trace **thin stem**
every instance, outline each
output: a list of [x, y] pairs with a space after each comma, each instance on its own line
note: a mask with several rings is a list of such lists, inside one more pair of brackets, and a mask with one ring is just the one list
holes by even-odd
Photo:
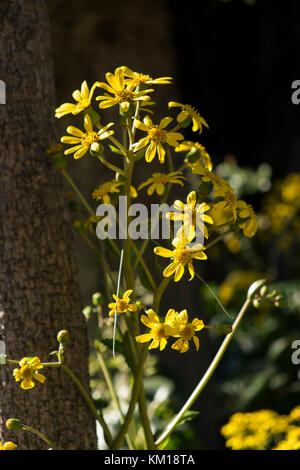
[[148, 450], [154, 449], [154, 439], [150, 424], [150, 423], [147, 411], [147, 403], [143, 386], [142, 385], [140, 392], [138, 403], [139, 407], [139, 411], [142, 424], [147, 447], [147, 451]]
[[[110, 374], [109, 370], [107, 367], [102, 354], [99, 351], [97, 354], [97, 358], [100, 364], [105, 380], [115, 406], [118, 410], [120, 414], [120, 419], [121, 423], [124, 423], [124, 416], [116, 393], [114, 387]], [[134, 449], [134, 445], [131, 438], [128, 432], [125, 436], [125, 437], [127, 441], [129, 449], [133, 450]]]
[[109, 162], [101, 155], [102, 156], [98, 156], [98, 159], [107, 167], [113, 171], [122, 175], [122, 176], [126, 176], [125, 172], [121, 169], [118, 167], [117, 167]]
[[96, 418], [99, 422], [103, 429], [105, 440], [109, 448], [111, 448], [111, 447], [113, 440], [109, 429], [105, 422], [101, 412], [98, 412], [92, 400], [87, 392], [84, 388], [80, 381], [70, 368], [64, 364], [61, 364], [62, 369], [70, 376], [73, 381], [77, 386], [83, 397]]
[[109, 141], [110, 139], [112, 143], [113, 142], [115, 146], [119, 148], [119, 150], [124, 154], [122, 155], [127, 156], [127, 152], [125, 148], [118, 140], [111, 136], [109, 136]]
[[49, 438], [45, 435], [39, 431], [29, 426], [22, 424], [22, 429], [23, 429], [32, 433], [38, 436], [39, 437], [49, 445], [50, 445], [50, 447], [56, 450], [60, 450], [59, 449], [55, 443]]
[[93, 210], [87, 202], [86, 200], [77, 186], [74, 182], [70, 175], [69, 175], [65, 169], [62, 169], [61, 172], [66, 179], [69, 183], [73, 189], [84, 206], [89, 213], [94, 217], [95, 217], [95, 214]]
[[230, 228], [221, 234], [211, 242], [207, 245], [206, 246], [205, 248], [207, 249], [209, 248], [218, 242], [231, 232], [232, 232], [232, 229]]
[[139, 361], [136, 368], [134, 379], [134, 384], [132, 389], [131, 398], [124, 422], [116, 438], [112, 444], [111, 450], [115, 450], [119, 449], [122, 445], [125, 435], [127, 432], [130, 423], [133, 417], [134, 412], [137, 401], [138, 401], [141, 387], [143, 374], [144, 368], [143, 370], [144, 363], [146, 359], [148, 351], [147, 345], [143, 345], [139, 358]]
[[171, 279], [171, 277], [164, 277], [156, 290], [153, 302], [153, 310], [158, 313], [159, 311], [159, 309], [161, 298]]
[[202, 391], [213, 374], [216, 368], [224, 354], [243, 317], [251, 302], [248, 298], [243, 305], [232, 326], [232, 332], [226, 336], [213, 360], [207, 370], [203, 377], [198, 384], [191, 395], [186, 402], [179, 412], [175, 417], [167, 426], [155, 442], [155, 445], [158, 446], [170, 435], [186, 411], [191, 407]]

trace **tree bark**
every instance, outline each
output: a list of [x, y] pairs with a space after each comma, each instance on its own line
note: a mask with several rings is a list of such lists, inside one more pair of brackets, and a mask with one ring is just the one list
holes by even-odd
[[[70, 332], [71, 344], [66, 347], [66, 363], [80, 379], [85, 388], [89, 390], [88, 363], [88, 343], [81, 305], [70, 220], [62, 179], [45, 154], [46, 148], [55, 142], [54, 115], [55, 104], [47, 13], [44, 0], [2, 0], [0, 4], [0, 77], [6, 84], [6, 105], [0, 104], [0, 181], [1, 187], [0, 210], [0, 339], [5, 340], [8, 358], [19, 359], [25, 356], [38, 356], [43, 362], [57, 359], [47, 355], [57, 347], [56, 335], [59, 330], [66, 329]], [[89, 449], [96, 448], [95, 420], [69, 376], [59, 369], [49, 368], [40, 371], [47, 377], [46, 382], [30, 390], [22, 390], [12, 375], [14, 365], [0, 368], [0, 437], [2, 441], [11, 440], [17, 444], [19, 449], [46, 449], [47, 445], [37, 437], [25, 431], [11, 432], [4, 427], [8, 418], [19, 418], [25, 424], [36, 428], [47, 435], [63, 449]]]

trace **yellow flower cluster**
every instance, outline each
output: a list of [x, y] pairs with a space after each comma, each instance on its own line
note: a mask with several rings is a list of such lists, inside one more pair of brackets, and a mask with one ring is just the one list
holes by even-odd
[[226, 446], [236, 450], [300, 450], [300, 407], [298, 406], [291, 411], [289, 415], [281, 415], [271, 410], [261, 410], [249, 413], [237, 413], [231, 416], [229, 422], [221, 428], [221, 432], [226, 440]]
[[33, 380], [34, 379], [41, 383], [45, 383], [46, 377], [38, 372], [39, 370], [43, 368], [43, 365], [38, 357], [24, 357], [19, 363], [20, 368], [15, 368], [13, 372], [16, 382], [21, 381], [21, 388], [25, 389], [30, 389], [34, 388], [35, 384]]

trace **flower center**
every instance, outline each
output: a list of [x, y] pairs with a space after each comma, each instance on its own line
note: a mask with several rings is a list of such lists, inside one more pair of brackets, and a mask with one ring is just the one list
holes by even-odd
[[164, 142], [165, 140], [166, 135], [166, 131], [159, 129], [158, 126], [156, 126], [154, 127], [148, 131], [148, 134], [151, 140], [152, 140], [156, 143]]
[[191, 105], [187, 104], [183, 106], [182, 109], [192, 116], [197, 116], [201, 117], [200, 116], [197, 110], [194, 109]]
[[136, 73], [132, 81], [137, 85], [139, 84], [143, 84], [152, 79], [151, 78], [149, 75], [140, 74]]
[[227, 191], [224, 196], [224, 200], [230, 205], [234, 205], [236, 202], [236, 198], [234, 194], [229, 191]]
[[115, 96], [119, 103], [124, 102], [132, 101], [133, 97], [134, 97], [134, 93], [128, 90], [124, 89], [124, 90], [117, 91]]
[[99, 137], [97, 133], [93, 131], [85, 134], [84, 137], [81, 138], [81, 141], [82, 145], [89, 147], [92, 143], [99, 141]]
[[189, 263], [193, 258], [193, 255], [190, 250], [184, 249], [178, 249], [174, 251], [176, 252], [175, 253], [174, 257], [176, 261], [180, 263], [185, 264]]
[[88, 99], [82, 99], [76, 106], [76, 111], [79, 111], [85, 109], [89, 107], [91, 103]]
[[164, 338], [167, 338], [167, 336], [165, 332], [165, 326], [161, 324], [156, 324], [153, 328], [152, 330], [154, 338], [160, 340]]
[[153, 175], [152, 180], [153, 183], [158, 183], [156, 184], [160, 183], [164, 184], [168, 182], [168, 175], [165, 175], [161, 174], [159, 175]]
[[189, 340], [194, 336], [195, 332], [195, 331], [192, 325], [191, 324], [187, 324], [180, 327], [180, 333], [183, 339], [188, 340]]
[[27, 380], [32, 378], [33, 372], [30, 366], [29, 365], [25, 365], [24, 367], [23, 365], [22, 371], [22, 375], [24, 379], [28, 379]]
[[117, 311], [124, 311], [128, 309], [128, 304], [127, 302], [123, 300], [119, 300], [117, 304]]

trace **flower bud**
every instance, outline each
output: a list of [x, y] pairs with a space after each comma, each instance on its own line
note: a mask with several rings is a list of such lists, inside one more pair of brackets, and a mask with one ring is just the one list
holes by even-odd
[[73, 223], [73, 226], [75, 230], [78, 235], [84, 235], [86, 233], [86, 229], [84, 225], [81, 221], [77, 220], [76, 219]]
[[103, 152], [104, 148], [99, 142], [93, 142], [90, 147], [90, 154], [95, 157], [96, 157], [100, 156]]
[[99, 306], [103, 305], [104, 301], [103, 295], [99, 292], [95, 292], [97, 293], [94, 293], [92, 297], [92, 301], [93, 305], [97, 306], [101, 305]]
[[253, 305], [255, 308], [259, 308], [261, 305], [261, 303], [259, 299], [255, 298], [253, 301]]
[[261, 288], [260, 293], [260, 294], [263, 298], [267, 293], [268, 289], [266, 285], [265, 285]]
[[61, 330], [57, 335], [57, 341], [62, 344], [66, 344], [69, 343], [70, 339], [70, 336], [68, 331], [66, 330]]
[[14, 419], [8, 419], [6, 422], [6, 428], [13, 431], [17, 431], [22, 428], [22, 424], [20, 420], [18, 419], [12, 418]]
[[93, 310], [92, 306], [88, 305], [90, 306], [86, 306], [82, 311], [83, 314], [87, 320], [88, 320], [91, 315], [92, 315], [93, 311]]

